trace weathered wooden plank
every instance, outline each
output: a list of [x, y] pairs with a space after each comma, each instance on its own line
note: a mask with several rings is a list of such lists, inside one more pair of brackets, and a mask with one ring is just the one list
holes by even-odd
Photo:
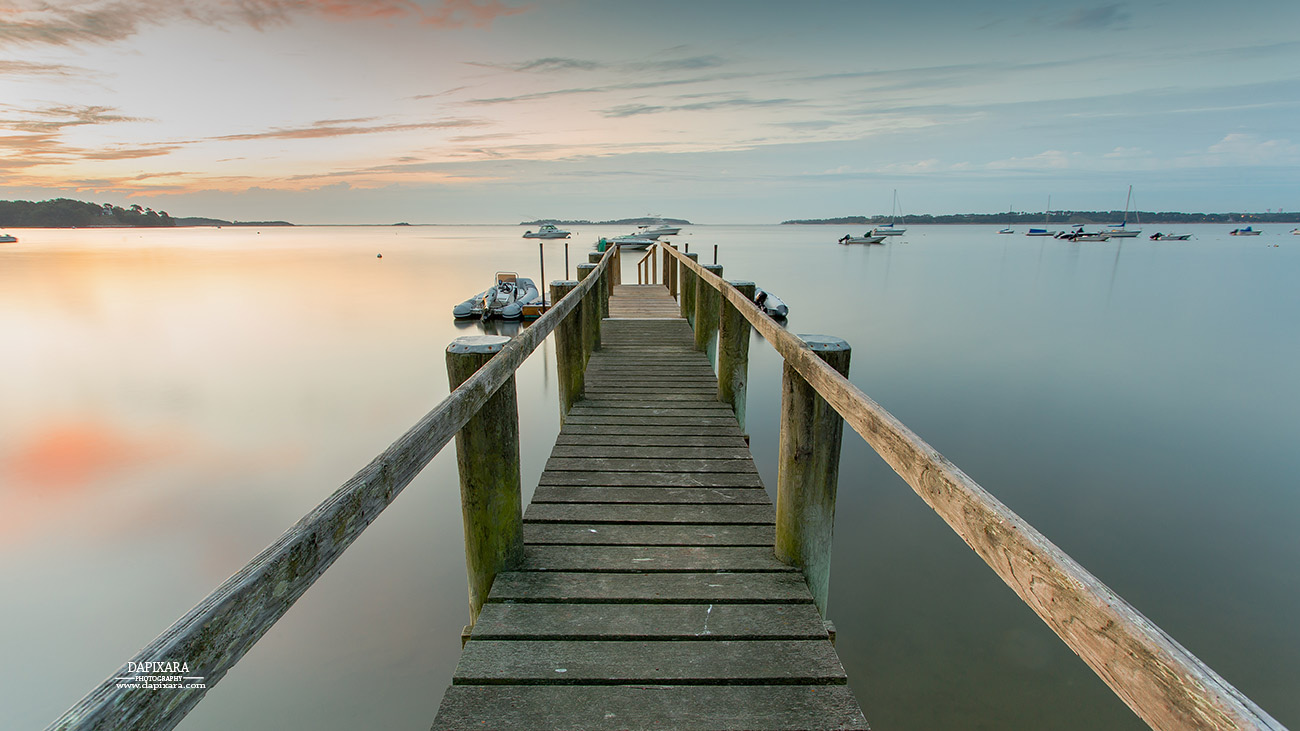
[[772, 547], [775, 529], [769, 525], [665, 524], [526, 523], [523, 534], [526, 545], [724, 545]]
[[565, 572], [501, 572], [497, 577], [489, 597], [489, 602], [513, 601], [542, 602], [641, 603], [812, 603], [804, 579], [798, 572], [740, 573], [657, 573], [653, 574]]
[[654, 447], [620, 446], [598, 443], [587, 446], [569, 446], [557, 443], [551, 454], [552, 458], [566, 457], [583, 458], [643, 458], [649, 455], [665, 459], [706, 460], [752, 460], [749, 450], [743, 446], [727, 447], [698, 447], [676, 446], [670, 448]]
[[611, 406], [589, 401], [584, 401], [571, 412], [570, 417], [598, 418], [603, 417], [622, 419], [627, 418], [640, 420], [654, 418], [693, 420], [708, 419], [712, 418], [734, 420], [733, 412], [729, 407], [717, 402], [704, 404], [667, 406], [658, 404], [647, 404], [631, 408]]
[[733, 419], [731, 428], [721, 428], [714, 425], [693, 424], [689, 425], [670, 425], [641, 423], [629, 424], [566, 424], [561, 434], [566, 436], [587, 435], [606, 435], [683, 436], [726, 437], [739, 438], [743, 443], [743, 438]]
[[656, 523], [761, 524], [773, 523], [775, 517], [774, 508], [769, 505], [739, 504], [606, 504], [584, 503], [532, 503], [523, 517], [526, 522], [605, 523]]
[[680, 435], [626, 434], [587, 434], [577, 433], [572, 430], [566, 430], [557, 436], [556, 444], [576, 447], [587, 448], [591, 445], [599, 445], [636, 447], [645, 446], [671, 448], [697, 447], [712, 448], [748, 448], [744, 438], [737, 434], [724, 436], [710, 433], [702, 436]]
[[565, 729], [569, 731], [658, 731], [689, 728], [695, 731], [863, 731], [869, 728], [858, 703], [846, 686], [761, 685], [698, 687], [655, 685], [603, 686], [508, 686], [462, 685], [450, 687], [444, 697], [432, 731], [475, 729]]
[[580, 471], [585, 472], [647, 472], [662, 473], [681, 472], [704, 473], [744, 473], [757, 471], [752, 459], [694, 459], [667, 457], [615, 458], [586, 457], [550, 457], [544, 468], [550, 472]]
[[734, 413], [730, 406], [702, 393], [683, 393], [674, 391], [655, 394], [587, 394], [582, 401], [585, 409], [592, 413], [629, 413], [633, 414], [666, 410], [688, 409], [702, 415], [706, 412], [728, 415]]
[[467, 643], [453, 677], [453, 684], [536, 684], [559, 685], [579, 684], [606, 685], [639, 683], [716, 685], [729, 684], [845, 684], [848, 679], [829, 641], [784, 640], [762, 641], [731, 640], [709, 641], [706, 649], [693, 642], [630, 641], [626, 642], [508, 641], [483, 640]]
[[670, 250], [666, 250], [699, 279], [701, 286], [715, 286], [781, 355], [947, 523], [1060, 638], [1145, 722], [1158, 729], [1284, 729], [1276, 720], [1173, 639], [830, 366], [823, 362], [806, 343], [774, 323], [736, 290]]
[[518, 567], [519, 571], [557, 571], [619, 573], [682, 572], [686, 573], [713, 571], [744, 572], [777, 572], [798, 570], [778, 561], [769, 547], [724, 547], [640, 546], [531, 546], [526, 549], [524, 559]]
[[531, 639], [536, 640], [629, 640], [706, 639], [720, 640], [743, 639], [829, 640], [825, 625], [815, 608], [807, 604], [603, 604], [509, 603], [486, 604], [473, 631], [473, 640]]
[[654, 415], [640, 416], [609, 416], [593, 415], [585, 411], [575, 411], [570, 413], [564, 425], [598, 425], [631, 426], [647, 425], [708, 427], [730, 428], [739, 432], [734, 416], [658, 416]]
[[539, 485], [575, 486], [684, 487], [763, 487], [758, 473], [636, 473], [614, 472], [544, 472], [539, 481]]
[[666, 487], [590, 486], [540, 486], [535, 491], [532, 503], [650, 503], [741, 504], [772, 504], [764, 489], [753, 487], [733, 488]]

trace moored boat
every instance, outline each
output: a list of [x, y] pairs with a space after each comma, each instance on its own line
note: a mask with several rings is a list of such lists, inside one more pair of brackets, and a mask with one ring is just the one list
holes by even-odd
[[898, 201], [897, 192], [895, 188], [893, 198], [893, 207], [891, 211], [891, 222], [871, 229], [871, 235], [880, 236], [898, 236], [902, 235], [906, 232], [906, 228], [897, 226], [896, 223], [898, 207]]
[[1130, 238], [1138, 236], [1142, 230], [1138, 229], [1131, 229], [1127, 228], [1127, 217], [1131, 203], [1132, 191], [1132, 186], [1130, 185], [1128, 191], [1128, 195], [1126, 199], [1126, 205], [1122, 222], [1118, 224], [1113, 224], [1103, 232], [1108, 236], [1114, 238]]
[[524, 308], [530, 304], [541, 303], [542, 299], [539, 290], [531, 279], [519, 277], [515, 272], [496, 272], [494, 286], [453, 307], [453, 316], [458, 319], [478, 318], [482, 319], [499, 318], [511, 320], [520, 319], [524, 316]]
[[854, 236], [849, 233], [837, 241], [841, 244], [881, 244], [885, 237], [882, 235], [874, 235], [874, 232], [869, 232], [861, 236]]
[[1253, 236], [1260, 235], [1262, 231], [1253, 229], [1250, 225], [1246, 227], [1232, 230], [1228, 234], [1235, 236]]
[[753, 299], [754, 303], [766, 314], [774, 319], [784, 319], [788, 314], [788, 307], [784, 302], [774, 295], [760, 288], [756, 287]]
[[1112, 236], [1107, 232], [1103, 231], [1095, 232], [1088, 232], [1084, 231], [1082, 225], [1078, 225], [1074, 230], [1068, 233], [1060, 233], [1055, 238], [1077, 242], [1099, 242], [1108, 240]]
[[1003, 234], [1014, 234], [1014, 229], [1010, 227], [1005, 228], [1001, 229], [996, 233]]
[[0, 243], [14, 243], [19, 240], [15, 237], [7, 234], [0, 234]]
[[1166, 234], [1158, 232], [1148, 237], [1152, 240], [1157, 241], [1182, 241], [1189, 240], [1192, 234]]
[[660, 236], [665, 235], [675, 235], [679, 233], [682, 228], [670, 225], [660, 221], [658, 223], [639, 226], [632, 235], [640, 237], [652, 238], [656, 239]]
[[611, 238], [602, 237], [598, 240], [597, 247], [597, 251], [605, 251], [608, 245], [616, 245], [623, 249], [636, 250], [643, 250], [656, 243], [655, 239], [646, 237], [630, 235], [610, 237]]
[[561, 239], [570, 237], [571, 232], [560, 229], [552, 224], [542, 224], [537, 232], [530, 231], [526, 231], [522, 238], [553, 239]]
[[1029, 228], [1025, 235], [1032, 237], [1053, 237], [1057, 236], [1062, 232], [1048, 230], [1047, 227], [1050, 217], [1050, 212], [1051, 196], [1049, 195], [1044, 217], [1044, 228]]

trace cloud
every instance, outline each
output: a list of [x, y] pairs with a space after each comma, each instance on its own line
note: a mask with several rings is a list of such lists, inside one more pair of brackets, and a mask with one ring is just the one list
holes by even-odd
[[1057, 27], [1072, 29], [1086, 29], [1091, 30], [1120, 28], [1126, 25], [1132, 16], [1124, 8], [1124, 4], [1111, 4], [1088, 8], [1082, 8], [1076, 11], [1069, 17], [1059, 23]]
[[0, 60], [0, 76], [10, 75], [22, 77], [47, 76], [69, 78], [90, 73], [85, 69], [59, 64], [49, 64], [28, 62], [24, 61]]
[[280, 128], [259, 132], [225, 135], [209, 138], [218, 141], [240, 141], [274, 139], [315, 139], [359, 135], [434, 129], [451, 129], [478, 126], [486, 123], [478, 120], [454, 119], [417, 123], [368, 124], [374, 118], [361, 118], [340, 120], [322, 120], [303, 127], [291, 128]]
[[786, 106], [800, 103], [796, 100], [784, 98], [768, 99], [754, 99], [747, 97], [736, 97], [683, 104], [661, 105], [628, 104], [606, 109], [601, 112], [604, 117], [616, 118], [681, 111], [709, 111], [727, 108], [750, 108]]
[[7, 113], [17, 112], [18, 118], [0, 118], [0, 128], [18, 132], [39, 133], [55, 132], [70, 127], [127, 122], [148, 121], [141, 118], [131, 117], [119, 114], [113, 107], [86, 105], [59, 105], [40, 109], [20, 110], [6, 107]]
[[1078, 153], [1069, 153], [1058, 150], [1049, 150], [1024, 158], [1016, 157], [991, 162], [984, 165], [989, 170], [1059, 170], [1071, 167], [1071, 162], [1078, 157]]
[[0, 15], [0, 43], [8, 45], [68, 45], [109, 43], [123, 40], [137, 34], [144, 26], [161, 26], [172, 22], [189, 21], [220, 27], [242, 25], [261, 30], [291, 23], [298, 17], [318, 17], [339, 21], [404, 20], [435, 28], [489, 27], [495, 19], [524, 12], [530, 8], [507, 6], [499, 0], [443, 0], [429, 10], [413, 0], [221, 0], [214, 2], [199, 0], [93, 0], [86, 2], [71, 0], [53, 0], [9, 8]]
[[546, 57], [512, 63], [474, 62], [467, 62], [468, 65], [499, 70], [523, 73], [560, 73], [574, 71], [590, 71], [607, 70], [619, 72], [647, 72], [692, 71], [721, 67], [727, 64], [727, 60], [717, 54], [648, 61], [620, 62], [608, 62], [562, 57]]
[[1227, 134], [1221, 141], [1210, 146], [1206, 151], [1211, 160], [1219, 164], [1286, 164], [1295, 163], [1300, 157], [1300, 147], [1289, 140], [1283, 139], [1265, 140], [1254, 134], [1240, 133]]
[[748, 78], [753, 78], [767, 75], [758, 73], [734, 73], [685, 78], [668, 79], [655, 81], [626, 82], [597, 86], [557, 89], [503, 97], [481, 98], [467, 100], [467, 104], [490, 105], [534, 101], [561, 96], [588, 94], [599, 94], [620, 91], [640, 91], [677, 86], [708, 83], [716, 81], [729, 81]]

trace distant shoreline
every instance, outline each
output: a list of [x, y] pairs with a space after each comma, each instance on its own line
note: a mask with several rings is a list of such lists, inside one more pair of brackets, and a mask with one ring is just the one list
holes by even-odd
[[[1236, 213], [1129, 212], [1127, 217], [1129, 224], [1134, 226], [1164, 224], [1237, 224], [1300, 223], [1300, 212], [1254, 213]], [[896, 223], [900, 225], [1020, 225], [1045, 226], [1044, 213], [1009, 213], [973, 214], [910, 215], [897, 217]], [[1046, 225], [1105, 225], [1117, 223], [1126, 219], [1124, 211], [1075, 211], [1053, 210]], [[872, 226], [890, 223], [891, 216], [854, 216], [819, 219], [797, 219], [782, 221], [780, 225], [831, 225]]]

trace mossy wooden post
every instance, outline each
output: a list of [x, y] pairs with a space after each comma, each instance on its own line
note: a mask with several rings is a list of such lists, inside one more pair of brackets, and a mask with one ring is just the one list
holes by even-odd
[[[665, 281], [668, 287], [670, 296], [676, 298], [678, 294], [679, 266], [675, 257], [669, 255], [665, 257], [665, 264], [667, 273]], [[672, 249], [676, 250], [677, 246], [669, 245]]]
[[[519, 428], [515, 378], [513, 374], [455, 436], [462, 506], [471, 626], [475, 623], [497, 573], [517, 565], [523, 556]], [[446, 359], [450, 386], [453, 390], [473, 375], [511, 340], [503, 336], [469, 336], [456, 339], [447, 349]]]
[[[715, 337], [718, 333], [722, 298], [720, 293], [709, 284], [697, 278], [695, 299], [696, 305], [694, 328], [695, 344], [696, 349], [705, 352], [711, 364], [716, 365], [717, 349]], [[702, 265], [705, 270], [719, 277], [722, 276], [723, 268], [720, 264]]]
[[[671, 290], [670, 283], [671, 277], [670, 273], [676, 260], [665, 250], [662, 257], [662, 268], [660, 274], [663, 285]], [[661, 243], [659, 248], [664, 248], [668, 246], [666, 243]]]
[[[694, 272], [684, 265], [679, 265], [681, 276], [681, 296], [679, 302], [682, 316], [693, 326], [695, 314], [695, 298], [697, 278]], [[694, 261], [698, 261], [698, 254], [687, 253], [683, 255]]]
[[[745, 429], [748, 356], [751, 326], [744, 316], [730, 301], [723, 300], [719, 326], [717, 365], [718, 383], [718, 400], [732, 406], [741, 430]], [[734, 281], [728, 283], [752, 302], [756, 287], [753, 281]]]
[[621, 261], [622, 247], [614, 243], [615, 250], [611, 264], [613, 282], [614, 286], [622, 284]]
[[[596, 286], [591, 288], [583, 299], [581, 313], [584, 336], [584, 367], [593, 352], [600, 347], [601, 341], [600, 332], [601, 326], [600, 287]], [[579, 282], [585, 280], [596, 268], [595, 264], [586, 263], [577, 265], [577, 277]]]
[[[596, 288], [599, 290], [600, 316], [602, 319], [609, 316], [609, 297], [612, 292], [612, 280], [609, 268], [606, 268], [601, 285]], [[602, 252], [591, 252], [589, 255], [589, 263], [597, 265], [599, 264], [603, 256]]]
[[[784, 365], [778, 462], [775, 554], [781, 562], [801, 568], [819, 611], [826, 617], [832, 541], [843, 419], [788, 362]], [[800, 335], [819, 357], [840, 373], [848, 376], [851, 347], [842, 339], [821, 335]]]
[[[563, 425], [569, 411], [575, 402], [581, 398], [584, 383], [583, 336], [581, 313], [582, 305], [555, 328], [556, 357], [559, 387], [560, 411], [560, 420]], [[578, 281], [554, 281], [549, 284], [552, 303], [559, 303], [562, 298], [578, 286]]]

